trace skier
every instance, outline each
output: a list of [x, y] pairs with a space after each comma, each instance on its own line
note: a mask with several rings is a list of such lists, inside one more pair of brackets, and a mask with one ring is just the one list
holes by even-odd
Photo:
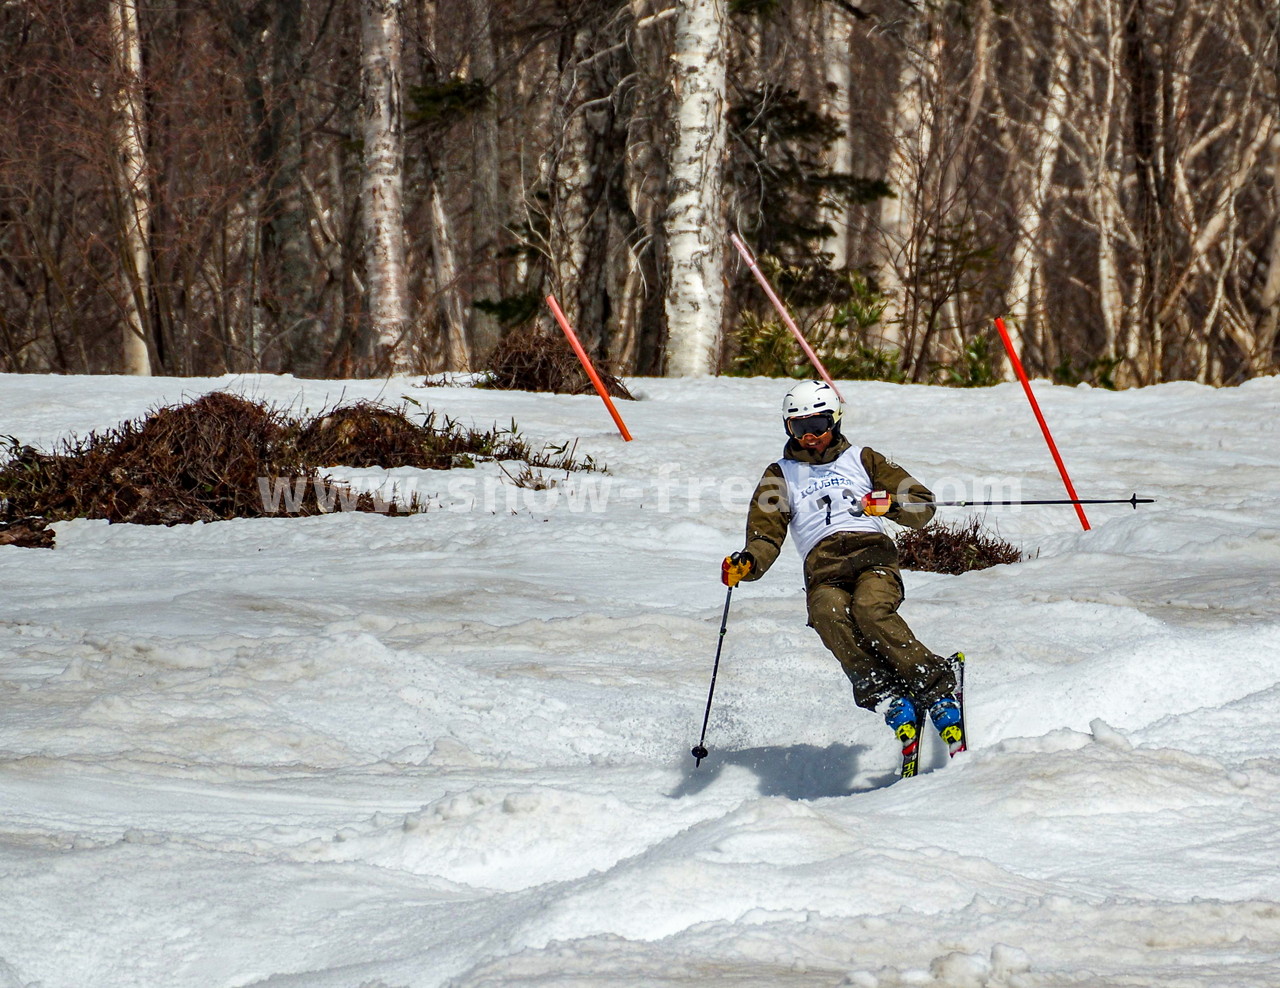
[[933, 507], [904, 509], [904, 503], [933, 501], [933, 494], [901, 468], [871, 448], [856, 448], [841, 434], [842, 407], [832, 387], [820, 381], [807, 381], [794, 386], [783, 399], [783, 418], [788, 440], [781, 458], [766, 468], [749, 506], [745, 548], [723, 559], [721, 580], [728, 586], [761, 578], [777, 558], [789, 528], [804, 562], [809, 624], [839, 661], [851, 683], [858, 707], [880, 710], [903, 746], [903, 775], [914, 774], [920, 731], [926, 710], [953, 755], [965, 748], [954, 663], [920, 644], [897, 611], [904, 594], [895, 543], [885, 533], [884, 518], [917, 529], [933, 518]]

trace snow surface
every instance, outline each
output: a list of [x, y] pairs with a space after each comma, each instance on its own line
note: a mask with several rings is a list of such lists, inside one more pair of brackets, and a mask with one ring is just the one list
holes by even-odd
[[[1239, 986], [1280, 985], [1280, 442], [1280, 378], [1219, 391], [1183, 382], [1121, 393], [1035, 385], [1083, 497], [1157, 496], [1155, 505], [1092, 507], [1086, 534], [1069, 507], [991, 511], [985, 519], [1035, 558], [964, 576], [906, 573], [905, 617], [928, 645], [969, 654], [971, 752], [950, 764], [933, 738], [923, 776], [893, 785], [897, 747], [879, 719], [856, 708], [837, 665], [806, 626], [799, 562], [789, 547], [770, 576], [735, 592], [702, 767], [693, 764], [724, 598], [718, 562], [741, 543], [745, 501], [761, 470], [780, 450], [779, 380], [636, 380], [643, 400], [621, 407], [636, 441], [624, 445], [596, 398], [265, 377], [198, 380], [0, 376], [0, 432], [42, 446], [217, 388], [311, 411], [345, 400], [402, 397], [484, 427], [516, 421], [527, 438], [577, 446], [608, 464], [609, 474], [576, 474], [554, 493], [512, 488], [497, 464], [457, 471], [333, 471], [432, 498], [435, 509], [409, 518], [343, 513], [162, 528], [80, 521], [57, 524], [57, 550], [0, 550], [0, 985], [333, 988], [424, 986]], [[1061, 497], [1061, 484], [1017, 385], [969, 391], [846, 382], [851, 436], [895, 458], [945, 497]]]

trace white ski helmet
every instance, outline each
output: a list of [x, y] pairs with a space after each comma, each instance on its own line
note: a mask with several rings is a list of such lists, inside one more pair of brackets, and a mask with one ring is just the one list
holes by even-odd
[[783, 401], [784, 426], [791, 436], [790, 420], [808, 418], [821, 415], [830, 416], [832, 430], [838, 428], [842, 414], [841, 404], [833, 388], [821, 381], [810, 380], [798, 384], [787, 393]]

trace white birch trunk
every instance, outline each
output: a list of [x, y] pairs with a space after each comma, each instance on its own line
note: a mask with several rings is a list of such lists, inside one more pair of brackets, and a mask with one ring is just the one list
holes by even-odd
[[[1054, 24], [1053, 58], [1050, 63], [1050, 73], [1041, 120], [1024, 162], [1028, 185], [1018, 207], [1018, 239], [1014, 267], [1009, 285], [1011, 339], [1017, 351], [1022, 352], [1024, 339], [1044, 317], [1038, 295], [1043, 280], [1040, 271], [1041, 259], [1046, 251], [1043, 229], [1054, 167], [1058, 158], [1068, 97], [1065, 82], [1068, 60], [1059, 25]], [[1001, 362], [1001, 377], [1011, 382], [1017, 376], [1007, 354]]]
[[116, 86], [112, 103], [115, 151], [114, 168], [122, 222], [124, 274], [127, 289], [124, 293], [125, 325], [122, 343], [123, 373], [146, 377], [151, 373], [147, 334], [147, 311], [150, 275], [149, 267], [150, 208], [146, 156], [146, 135], [142, 101], [142, 70], [141, 43], [136, 0], [111, 0], [109, 13]]
[[[581, 321], [576, 287], [586, 264], [586, 231], [589, 221], [585, 188], [593, 181], [593, 163], [588, 152], [588, 136], [585, 115], [578, 107], [581, 100], [576, 71], [570, 70], [563, 82], [563, 97], [559, 104], [566, 117], [562, 124], [562, 142], [554, 168], [554, 177], [559, 190], [553, 215], [552, 244], [553, 290], [571, 326], [579, 326]], [[585, 38], [579, 36], [573, 48], [575, 61], [590, 57]]]
[[1129, 331], [1124, 291], [1119, 268], [1116, 245], [1119, 240], [1120, 200], [1118, 184], [1121, 179], [1113, 165], [1115, 130], [1120, 109], [1117, 105], [1121, 34], [1115, 22], [1111, 3], [1105, 0], [1106, 79], [1103, 98], [1099, 108], [1099, 125], [1094, 144], [1095, 155], [1093, 180], [1090, 195], [1098, 236], [1099, 302], [1107, 345], [1106, 351], [1113, 359], [1126, 355], [1121, 352], [1128, 344]]
[[[829, 8], [824, 11], [826, 22], [823, 55], [827, 87], [826, 109], [839, 124], [839, 135], [830, 148], [830, 169], [839, 174], [852, 174], [854, 166], [854, 151], [850, 133], [852, 72], [851, 57], [852, 16], [841, 10]], [[848, 244], [852, 210], [845, 201], [833, 201], [826, 206], [827, 219], [835, 232], [823, 242], [823, 250], [831, 255], [831, 266], [837, 270], [845, 268], [849, 260]]]
[[718, 361], [723, 309], [724, 228], [723, 163], [726, 147], [725, 111], [727, 16], [724, 0], [679, 0], [675, 37], [673, 81], [676, 107], [676, 133], [670, 167], [671, 199], [665, 223], [670, 274], [665, 303], [668, 331], [666, 374], [670, 376], [702, 376], [715, 372]]
[[902, 271], [910, 262], [910, 245], [914, 223], [917, 180], [915, 139], [919, 132], [921, 116], [921, 96], [918, 88], [919, 72], [911, 54], [906, 51], [899, 74], [894, 116], [897, 133], [891, 149], [886, 181], [894, 194], [879, 201], [879, 230], [881, 242], [880, 280], [887, 302], [881, 322], [882, 339], [886, 344], [901, 347], [905, 335], [903, 326], [905, 289]]
[[[472, 211], [472, 255], [478, 268], [474, 282], [474, 297], [496, 301], [503, 295], [497, 256], [501, 231], [501, 154], [499, 146], [499, 118], [496, 99], [491, 99], [474, 116], [472, 127], [472, 159], [474, 170], [471, 195]], [[494, 0], [467, 0], [468, 15], [472, 26], [472, 43], [470, 48], [469, 77], [492, 87], [497, 85], [493, 19]], [[488, 356], [501, 340], [501, 327], [496, 317], [474, 310], [471, 319], [471, 332], [477, 354]]]
[[[880, 324], [881, 338], [886, 345], [905, 351], [913, 335], [908, 324], [913, 318], [908, 310], [907, 276], [914, 267], [919, 246], [918, 220], [924, 168], [931, 151], [931, 131], [928, 116], [935, 66], [916, 42], [923, 42], [922, 32], [916, 30], [902, 52], [893, 117], [895, 133], [887, 169], [887, 181], [894, 194], [879, 201], [880, 261], [878, 265], [880, 280], [887, 302]], [[910, 354], [903, 352], [904, 365], [909, 363]]]
[[444, 365], [441, 369], [459, 371], [470, 369], [471, 362], [467, 339], [465, 310], [457, 289], [457, 266], [452, 243], [451, 229], [437, 181], [432, 180], [429, 193], [432, 227], [432, 252], [434, 263], [434, 275], [440, 298], [440, 312], [445, 346]]
[[406, 338], [410, 324], [403, 211], [403, 182], [404, 170], [401, 83], [402, 26], [400, 0], [360, 0], [362, 52], [361, 75], [364, 144], [361, 201], [368, 286], [368, 308], [371, 331], [378, 358], [393, 373], [409, 372], [414, 364], [411, 342]]
[[[955, 149], [946, 155], [944, 184], [940, 199], [944, 205], [959, 201], [958, 191], [968, 179], [967, 169], [974, 157], [971, 150], [980, 115], [984, 113], [990, 68], [991, 40], [994, 13], [991, 0], [978, 0], [973, 45], [974, 60], [970, 75], [965, 114]], [[952, 337], [952, 345], [957, 354], [963, 353], [966, 345], [961, 306], [961, 291], [951, 291], [947, 297], [944, 310]], [[1019, 328], [1015, 327], [1013, 340], [1020, 354], [1022, 348]], [[917, 359], [926, 365], [931, 358], [927, 345]], [[944, 49], [938, 48], [937, 61], [941, 63]]]
[[1272, 205], [1270, 256], [1267, 269], [1267, 274], [1260, 300], [1261, 316], [1258, 329], [1255, 334], [1255, 348], [1249, 359], [1251, 372], [1255, 374], [1273, 373], [1275, 369], [1272, 354], [1280, 329], [1280, 135], [1273, 135], [1270, 146], [1272, 183], [1270, 198]]

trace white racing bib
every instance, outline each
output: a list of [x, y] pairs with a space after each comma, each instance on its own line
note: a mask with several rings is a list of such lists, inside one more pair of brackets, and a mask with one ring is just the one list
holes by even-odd
[[786, 481], [791, 517], [789, 531], [803, 560], [824, 537], [839, 532], [868, 532], [885, 534], [884, 522], [880, 517], [864, 515], [861, 508], [861, 498], [872, 490], [871, 480], [861, 462], [861, 450], [851, 447], [832, 462], [825, 464], [810, 464], [786, 458], [777, 461]]

